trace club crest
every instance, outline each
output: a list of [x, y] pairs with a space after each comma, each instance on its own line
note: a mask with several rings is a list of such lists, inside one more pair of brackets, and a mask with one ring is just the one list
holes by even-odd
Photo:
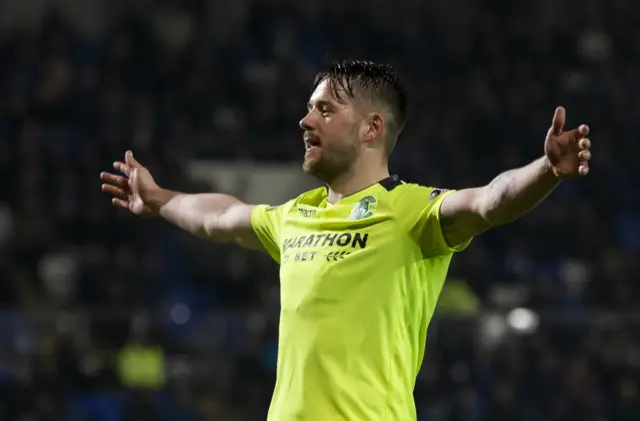
[[376, 199], [372, 196], [366, 196], [359, 201], [353, 208], [348, 219], [353, 220], [358, 220], [367, 218], [373, 215], [376, 208]]

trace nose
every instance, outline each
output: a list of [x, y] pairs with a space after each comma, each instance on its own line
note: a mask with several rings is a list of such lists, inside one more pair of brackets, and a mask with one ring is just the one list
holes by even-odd
[[304, 130], [305, 131], [309, 131], [313, 130], [313, 126], [312, 121], [311, 112], [309, 112], [300, 120], [299, 124], [300, 128]]

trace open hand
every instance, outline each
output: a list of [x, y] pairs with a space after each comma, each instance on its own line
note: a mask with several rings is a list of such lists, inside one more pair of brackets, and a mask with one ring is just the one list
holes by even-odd
[[126, 151], [124, 162], [117, 161], [113, 165], [114, 169], [124, 175], [120, 175], [104, 172], [100, 174], [100, 178], [105, 184], [102, 185], [102, 190], [113, 195], [112, 203], [116, 206], [130, 211], [134, 214], [140, 216], [153, 216], [156, 212], [151, 205], [151, 199], [153, 192], [159, 189], [149, 171], [138, 162], [133, 156], [132, 151]]
[[590, 147], [591, 143], [587, 137], [590, 131], [589, 127], [583, 124], [576, 129], [564, 131], [564, 127], [566, 119], [566, 110], [562, 107], [557, 107], [552, 121], [552, 125], [547, 134], [544, 147], [545, 154], [551, 165], [552, 170], [557, 177], [562, 179], [588, 175], [589, 169], [589, 161], [591, 157]]

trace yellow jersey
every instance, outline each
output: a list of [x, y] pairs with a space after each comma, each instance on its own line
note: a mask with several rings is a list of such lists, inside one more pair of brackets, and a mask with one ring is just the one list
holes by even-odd
[[267, 251], [280, 265], [281, 308], [276, 383], [267, 421], [409, 421], [417, 419], [413, 391], [425, 350], [427, 328], [435, 309], [453, 253], [463, 249], [469, 242], [453, 247], [447, 245], [441, 228], [439, 209], [444, 198], [453, 192], [403, 182], [393, 176], [332, 204], [327, 202], [327, 189], [323, 187], [305, 193], [281, 206], [257, 205], [252, 214], [252, 226]]

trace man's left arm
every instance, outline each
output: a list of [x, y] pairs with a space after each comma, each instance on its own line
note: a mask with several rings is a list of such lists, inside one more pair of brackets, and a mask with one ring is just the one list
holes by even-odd
[[446, 197], [441, 205], [440, 219], [444, 237], [448, 245], [455, 246], [493, 227], [506, 224], [518, 218], [531, 210], [552, 192], [563, 179], [587, 175], [589, 168], [588, 163], [591, 157], [588, 125], [582, 125], [578, 128], [567, 132], [563, 131], [566, 118], [564, 108], [558, 106], [545, 141], [545, 155], [526, 166], [502, 173], [487, 185], [482, 187], [459, 190]]

